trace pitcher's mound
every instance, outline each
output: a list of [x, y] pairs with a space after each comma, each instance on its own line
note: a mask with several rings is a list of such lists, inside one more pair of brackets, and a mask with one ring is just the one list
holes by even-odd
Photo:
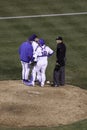
[[70, 85], [65, 85], [67, 86], [55, 88], [50, 86], [45, 86], [44, 88], [38, 87], [40, 86], [33, 87], [29, 87], [22, 84], [21, 81], [15, 81], [17, 80], [13, 81], [0, 81], [0, 125], [4, 126], [15, 127], [19, 127], [38, 126], [57, 126], [61, 124], [67, 124], [72, 123], [76, 121], [86, 119], [87, 117], [87, 91], [82, 89], [81, 88]]

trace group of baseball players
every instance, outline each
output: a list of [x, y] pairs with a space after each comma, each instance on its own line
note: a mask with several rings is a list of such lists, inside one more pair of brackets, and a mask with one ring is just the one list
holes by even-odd
[[[47, 46], [44, 39], [39, 39], [37, 35], [35, 34], [31, 35], [27, 40], [28, 41], [23, 42], [20, 46], [18, 52], [19, 50], [19, 54], [22, 67], [22, 80], [23, 84], [25, 84], [27, 86], [35, 86], [36, 80], [37, 80], [39, 85], [42, 87], [46, 86], [45, 85], [46, 79], [46, 70], [48, 63], [48, 57], [52, 56], [54, 52], [49, 46]], [[56, 40], [58, 44], [56, 52], [56, 59], [57, 57], [56, 63], [53, 74], [53, 86], [57, 87], [61, 85], [64, 85], [65, 83], [65, 73], [64, 71], [65, 67], [64, 69], [65, 63], [64, 59], [65, 57], [65, 53], [66, 49], [62, 39], [62, 37], [57, 37]], [[63, 62], [63, 64], [60, 63]], [[61, 44], [60, 46], [58, 45]], [[61, 55], [62, 52], [63, 54]], [[63, 52], [62, 51], [63, 49]]]

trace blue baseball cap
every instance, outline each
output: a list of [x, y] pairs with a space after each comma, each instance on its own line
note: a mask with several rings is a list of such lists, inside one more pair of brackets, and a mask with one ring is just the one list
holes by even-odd
[[30, 41], [34, 41], [35, 39], [36, 37], [37, 39], [37, 35], [35, 34], [31, 35], [28, 39]]
[[45, 45], [45, 41], [43, 39], [39, 39], [39, 41], [38, 41], [41, 46]]

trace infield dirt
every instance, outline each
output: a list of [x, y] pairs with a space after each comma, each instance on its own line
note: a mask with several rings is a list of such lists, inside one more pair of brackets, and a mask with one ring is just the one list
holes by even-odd
[[40, 86], [30, 87], [23, 85], [21, 81], [15, 80], [7, 81], [0, 81], [0, 125], [3, 126], [18, 127], [45, 126], [56, 126], [64, 124], [69, 124], [80, 120], [87, 119], [87, 90], [84, 90], [78, 87], [77, 87], [70, 85], [66, 85], [63, 87], [59, 87], [57, 88], [49, 86], [45, 86], [44, 88], [38, 87]]

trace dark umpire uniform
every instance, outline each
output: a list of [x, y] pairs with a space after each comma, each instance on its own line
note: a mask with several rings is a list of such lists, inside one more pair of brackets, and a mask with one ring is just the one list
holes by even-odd
[[53, 85], [56, 87], [65, 85], [65, 62], [66, 48], [65, 44], [63, 42], [62, 36], [61, 38], [60, 36], [56, 38], [57, 45], [56, 56], [56, 60], [57, 58], [56, 63], [53, 73]]

